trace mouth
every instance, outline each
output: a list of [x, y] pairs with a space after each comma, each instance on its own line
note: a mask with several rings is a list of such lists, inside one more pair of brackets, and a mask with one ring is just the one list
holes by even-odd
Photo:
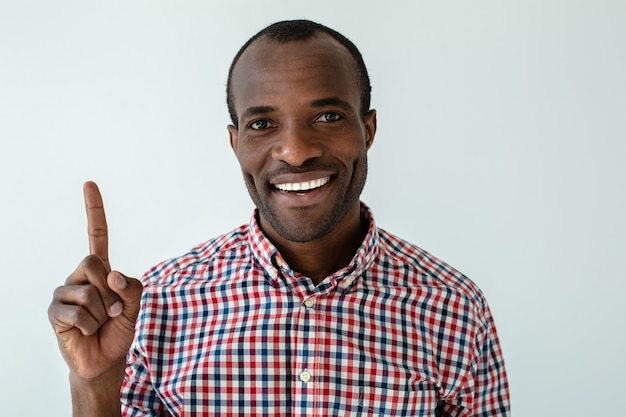
[[278, 190], [283, 192], [296, 193], [303, 194], [320, 188], [324, 186], [330, 182], [331, 178], [330, 176], [324, 177], [308, 181], [298, 182], [288, 182], [284, 183], [274, 184], [274, 187]]

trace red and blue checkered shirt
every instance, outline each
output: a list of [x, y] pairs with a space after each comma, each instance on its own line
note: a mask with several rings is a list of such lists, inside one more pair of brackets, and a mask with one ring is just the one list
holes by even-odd
[[494, 323], [483, 294], [471, 280], [423, 250], [376, 227], [370, 210], [363, 204], [362, 213], [369, 222], [368, 234], [350, 264], [315, 286], [310, 279], [290, 269], [273, 244], [263, 234], [254, 215], [251, 223], [196, 247], [185, 255], [159, 264], [143, 276], [145, 287], [135, 340], [130, 350], [122, 394], [122, 413], [126, 416], [225, 416], [252, 415], [275, 416], [509, 416], [509, 398], [506, 374]]

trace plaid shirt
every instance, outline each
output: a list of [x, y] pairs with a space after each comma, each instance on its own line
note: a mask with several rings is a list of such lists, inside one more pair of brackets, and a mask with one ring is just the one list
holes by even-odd
[[349, 265], [314, 286], [311, 280], [290, 269], [276, 248], [261, 232], [255, 216], [249, 224], [199, 246], [183, 256], [157, 265], [144, 276], [145, 287], [135, 341], [130, 351], [122, 395], [122, 413], [126, 416], [224, 416], [247, 415], [284, 416], [505, 416], [509, 414], [508, 386], [496, 329], [484, 297], [476, 285], [460, 273], [419, 248], [376, 227], [370, 210], [363, 204], [362, 213], [369, 222], [369, 232]]

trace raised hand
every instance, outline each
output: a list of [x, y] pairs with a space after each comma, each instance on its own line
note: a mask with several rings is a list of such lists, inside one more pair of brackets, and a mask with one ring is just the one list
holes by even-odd
[[[111, 271], [108, 255], [108, 236], [106, 219], [102, 199], [96, 183], [86, 182], [83, 189], [87, 214], [90, 255], [83, 259], [77, 268], [67, 279], [64, 285], [57, 288], [54, 293], [53, 300], [48, 310], [49, 319], [56, 333], [60, 350], [70, 369], [71, 381], [77, 385], [100, 382], [107, 385], [115, 384], [118, 395], [123, 376], [126, 356], [133, 339], [135, 324], [138, 314], [142, 289], [141, 283], [136, 279], [128, 278], [116, 271]], [[119, 411], [119, 395], [116, 403]]]

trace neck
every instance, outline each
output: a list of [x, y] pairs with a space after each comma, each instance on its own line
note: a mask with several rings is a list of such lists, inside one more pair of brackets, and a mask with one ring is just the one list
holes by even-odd
[[349, 211], [339, 225], [328, 234], [318, 239], [307, 242], [293, 242], [276, 235], [268, 236], [292, 269], [310, 278], [317, 285], [326, 277], [348, 265], [361, 244], [367, 232], [368, 224], [360, 218], [360, 204], [356, 204], [354, 208]]

